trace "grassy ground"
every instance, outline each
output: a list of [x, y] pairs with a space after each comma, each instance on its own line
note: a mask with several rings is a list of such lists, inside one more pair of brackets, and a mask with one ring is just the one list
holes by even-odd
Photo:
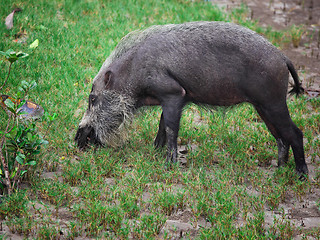
[[[0, 0], [0, 18], [2, 23], [13, 7], [21, 7], [23, 11], [15, 15], [14, 28], [10, 31], [0, 26], [0, 51], [11, 49], [29, 52], [28, 47], [35, 39], [39, 39], [39, 46], [30, 57], [14, 64], [8, 83], [2, 93], [14, 94], [21, 80], [35, 80], [39, 85], [28, 95], [30, 99], [42, 105], [47, 112], [59, 114], [46, 136], [49, 142], [39, 159], [33, 176], [29, 177], [19, 190], [9, 198], [2, 198], [0, 206], [2, 238], [14, 233], [27, 237], [42, 239], [73, 239], [78, 237], [99, 238], [130, 238], [141, 239], [178, 237], [208, 239], [280, 239], [288, 239], [302, 232], [306, 236], [319, 236], [319, 229], [304, 231], [289, 221], [281, 204], [289, 199], [298, 202], [311, 193], [319, 190], [320, 176], [319, 160], [320, 150], [320, 130], [319, 98], [310, 100], [305, 97], [288, 99], [292, 118], [304, 133], [306, 155], [315, 168], [313, 181], [299, 182], [294, 174], [294, 161], [291, 153], [288, 167], [278, 169], [272, 164], [277, 157], [277, 151], [275, 141], [252, 107], [246, 104], [230, 109], [218, 109], [212, 112], [197, 108], [193, 104], [187, 107], [182, 118], [179, 142], [184, 160], [170, 170], [165, 170], [165, 151], [155, 151], [152, 144], [156, 133], [161, 111], [158, 107], [142, 109], [135, 117], [127, 144], [115, 149], [109, 148], [79, 152], [76, 148], [73, 140], [77, 126], [87, 105], [87, 97], [91, 88], [91, 82], [103, 62], [122, 37], [130, 31], [155, 24], [176, 23], [201, 20], [214, 20], [233, 21], [249, 27], [263, 34], [278, 47], [288, 43], [290, 32], [278, 32], [260, 27], [254, 22], [247, 19], [245, 6], [228, 14], [209, 3], [197, 1], [120, 0], [100, 1], [13, 1]], [[190, 226], [187, 230], [168, 226], [169, 222], [183, 219]], [[266, 209], [278, 211], [280, 216], [267, 224], [265, 215]], [[8, 64], [1, 62], [0, 80], [6, 77]], [[3, 130], [6, 119], [5, 114], [0, 111], [0, 125]], [[13, 41], [18, 38], [26, 44]]]

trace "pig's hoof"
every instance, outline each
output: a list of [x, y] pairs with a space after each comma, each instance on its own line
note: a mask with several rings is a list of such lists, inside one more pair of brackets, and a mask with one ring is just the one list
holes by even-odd
[[296, 169], [296, 172], [299, 178], [299, 180], [304, 181], [308, 180], [308, 170], [307, 165], [303, 165], [302, 167]]
[[278, 162], [278, 167], [286, 166], [288, 161], [288, 159], [279, 159]]
[[161, 148], [163, 148], [166, 144], [166, 138], [165, 134], [164, 136], [161, 135], [160, 137], [158, 134], [154, 142], [154, 145], [156, 149]]

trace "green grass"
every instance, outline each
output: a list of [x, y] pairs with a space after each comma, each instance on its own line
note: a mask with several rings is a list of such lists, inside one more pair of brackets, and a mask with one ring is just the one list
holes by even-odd
[[[195, 230], [183, 233], [186, 238], [215, 239], [264, 239], [291, 238], [297, 229], [289, 223], [283, 213], [283, 219], [276, 219], [270, 228], [264, 224], [264, 208], [278, 209], [280, 203], [293, 195], [297, 202], [311, 189], [320, 187], [320, 169], [318, 164], [315, 183], [301, 182], [296, 179], [292, 154], [288, 167], [277, 169], [269, 166], [277, 157], [276, 143], [251, 106], [245, 104], [229, 109], [218, 109], [211, 112], [192, 105], [187, 107], [182, 118], [178, 141], [188, 149], [186, 165], [174, 165], [171, 170], [165, 170], [165, 151], [155, 150], [153, 144], [161, 112], [159, 107], [143, 108], [134, 119], [127, 143], [115, 149], [109, 148], [79, 152], [76, 148], [73, 140], [77, 126], [85, 110], [92, 80], [105, 59], [124, 35], [131, 31], [155, 24], [177, 23], [202, 20], [234, 21], [251, 28], [263, 34], [278, 47], [288, 40], [286, 33], [260, 27], [248, 18], [245, 6], [229, 14], [207, 2], [174, 0], [162, 1], [155, 0], [145, 1], [134, 0], [100, 1], [12, 1], [0, 0], [0, 18], [2, 22], [14, 7], [21, 7], [23, 11], [15, 14], [14, 27], [10, 32], [2, 23], [0, 29], [0, 50], [5, 51], [11, 48], [16, 51], [30, 52], [28, 47], [35, 39], [39, 39], [39, 46], [30, 57], [14, 63], [11, 74], [4, 92], [9, 95], [13, 95], [21, 80], [35, 80], [39, 85], [28, 95], [30, 99], [42, 105], [49, 114], [57, 113], [58, 117], [50, 129], [46, 138], [49, 142], [42, 153], [34, 175], [27, 180], [28, 185], [8, 198], [3, 198], [0, 207], [0, 216], [11, 231], [26, 237], [41, 239], [88, 237], [125, 239], [131, 237], [138, 239], [171, 238], [174, 231], [163, 230], [166, 221], [183, 213]], [[319, 98], [308, 101], [303, 97], [299, 99], [291, 98], [288, 102], [292, 118], [304, 132], [306, 154], [313, 162], [320, 153], [320, 130]], [[14, 41], [19, 33], [26, 33], [26, 44], [19, 44]], [[6, 77], [8, 64], [1, 62], [0, 80]], [[56, 176], [49, 179], [39, 178], [43, 172], [56, 172]], [[6, 119], [4, 113], [0, 110], [0, 125], [2, 130]], [[205, 227], [199, 225], [201, 221], [207, 222]]]

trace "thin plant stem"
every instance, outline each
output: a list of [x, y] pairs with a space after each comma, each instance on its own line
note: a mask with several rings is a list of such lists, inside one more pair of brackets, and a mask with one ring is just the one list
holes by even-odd
[[4, 156], [2, 150], [5, 143], [6, 137], [5, 135], [12, 130], [12, 127], [10, 131], [8, 131], [10, 124], [11, 120], [10, 116], [7, 123], [6, 129], [1, 139], [0, 149], [0, 153], [1, 163], [2, 164], [5, 176], [6, 184], [8, 188], [8, 195], [11, 195], [11, 191], [12, 189], [9, 173], [8, 164], [7, 164]]
[[10, 62], [8, 74], [5, 81], [1, 87], [0, 88], [1, 91], [2, 89], [5, 85], [6, 84], [10, 74], [11, 68], [13, 62]]

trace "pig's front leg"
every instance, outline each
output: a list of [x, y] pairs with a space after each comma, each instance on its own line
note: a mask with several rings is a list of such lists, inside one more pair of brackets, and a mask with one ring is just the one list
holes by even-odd
[[[177, 140], [179, 129], [182, 110], [185, 104], [184, 99], [180, 96], [168, 96], [162, 104], [163, 113], [162, 113], [165, 130], [166, 137], [167, 141], [167, 164], [169, 165], [172, 163], [176, 163], [177, 161]], [[160, 126], [161, 128], [164, 126], [161, 126], [161, 120], [160, 122]]]
[[165, 146], [166, 144], [166, 139], [167, 141], [166, 136], [167, 138], [166, 132], [164, 120], [163, 113], [161, 115], [159, 126], [158, 132], [154, 142], [155, 147], [157, 148], [161, 148]]

